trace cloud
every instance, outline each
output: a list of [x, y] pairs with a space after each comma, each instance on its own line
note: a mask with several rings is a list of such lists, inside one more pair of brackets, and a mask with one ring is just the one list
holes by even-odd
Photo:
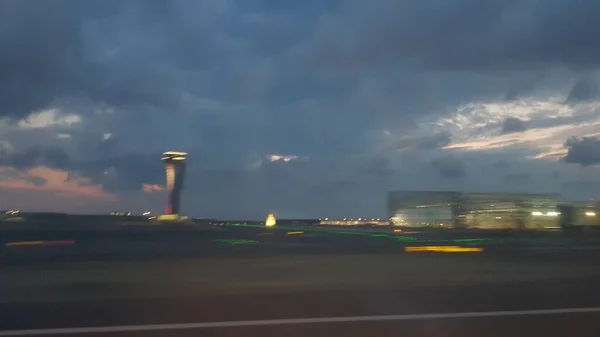
[[154, 184], [142, 184], [142, 187], [143, 191], [147, 193], [160, 192], [164, 190], [164, 187], [160, 185]]
[[95, 158], [90, 160], [80, 159], [74, 159], [70, 153], [60, 148], [34, 147], [19, 151], [6, 151], [0, 152], [0, 167], [10, 167], [22, 169], [29, 169], [41, 166], [68, 171], [74, 176], [90, 179], [110, 191], [138, 191], [143, 184], [148, 182], [159, 183], [164, 179], [164, 170], [159, 160], [161, 154], [129, 154], [119, 155], [111, 154], [111, 145], [103, 142], [98, 144]]
[[0, 152], [0, 167], [5, 166], [17, 168], [32, 168], [38, 166], [45, 166], [62, 169], [70, 168], [71, 164], [71, 158], [65, 151], [59, 148], [45, 147], [39, 147], [29, 148], [23, 151], [12, 151], [7, 149]]
[[300, 159], [299, 156], [293, 155], [267, 155], [267, 160], [271, 162], [281, 161], [286, 162], [296, 161]]
[[[597, 128], [600, 123], [600, 106], [597, 100], [572, 106], [561, 103], [559, 97], [550, 97], [545, 99], [523, 99], [517, 102], [508, 102], [496, 101], [488, 103], [469, 104], [458, 108], [454, 116], [437, 120], [433, 127], [452, 130], [454, 142], [444, 148], [449, 149], [459, 149], [473, 151], [483, 151], [502, 148], [528, 148], [530, 152], [525, 155], [536, 158], [548, 158], [559, 159], [568, 152], [563, 140], [575, 134], [591, 136], [598, 134]], [[499, 127], [500, 133], [493, 133]], [[431, 124], [424, 127], [432, 127]]]
[[20, 183], [31, 184], [37, 187], [46, 185], [47, 181], [44, 177], [38, 175], [30, 174], [26, 172], [21, 172], [17, 170], [9, 168], [2, 168], [0, 171], [0, 182], [3, 182], [5, 184], [10, 184], [15, 182]]
[[566, 195], [571, 196], [576, 195], [583, 196], [578, 199], [584, 200], [588, 200], [591, 198], [598, 200], [598, 191], [600, 187], [600, 181], [593, 179], [577, 179], [564, 182], [562, 185]]
[[502, 125], [502, 127], [501, 134], [505, 134], [519, 132], [525, 131], [526, 129], [525, 125], [521, 119], [510, 117], [505, 119]]
[[89, 179], [82, 178], [72, 179], [67, 179], [68, 173], [64, 171], [42, 167], [37, 167], [21, 172], [10, 168], [0, 167], [0, 176], [4, 177], [0, 181], [0, 189], [39, 191], [50, 192], [54, 195], [59, 197], [68, 198], [80, 197], [103, 201], [110, 200], [114, 200], [114, 196], [103, 191], [102, 187], [98, 185], [90, 184]]
[[68, 126], [82, 122], [81, 121], [81, 117], [77, 115], [73, 114], [63, 114], [56, 109], [47, 109], [49, 110], [44, 110], [30, 114], [28, 117], [23, 119], [18, 122], [18, 126], [22, 128], [29, 129], [34, 129], [45, 128], [53, 126], [67, 125]]
[[[319, 62], [332, 67], [388, 67], [398, 58], [406, 60], [412, 64], [426, 68], [443, 70], [498, 71], [514, 69], [526, 69], [531, 66], [540, 67], [559, 64], [576, 68], [598, 66], [600, 48], [590, 43], [600, 31], [600, 26], [593, 18], [600, 13], [600, 4], [594, 1], [582, 1], [577, 3], [525, 1], [482, 2], [471, 0], [401, 2], [389, 0], [373, 2], [353, 1], [340, 13], [324, 20], [317, 33], [321, 36], [319, 53], [315, 56]], [[338, 27], [352, 27], [343, 30]]]
[[527, 182], [531, 178], [530, 174], [526, 173], [509, 173], [504, 176], [504, 177], [507, 182], [520, 184], [521, 183]]
[[[513, 191], [563, 191], [573, 197], [584, 197], [563, 182], [596, 179], [589, 165], [566, 165], [576, 160], [579, 143], [565, 144], [565, 139], [600, 136], [599, 49], [597, 45], [599, 4], [592, 1], [565, 2], [521, 1], [429, 0], [414, 2], [353, 0], [328, 2], [312, 0], [265, 5], [241, 0], [106, 1], [83, 4], [76, 0], [65, 0], [31, 6], [17, 0], [0, 1], [0, 43], [5, 47], [0, 57], [0, 103], [0, 166], [24, 174], [41, 167], [66, 173], [68, 182], [82, 187], [95, 186], [118, 199], [121, 208], [161, 210], [165, 192], [144, 193], [166, 183], [160, 153], [171, 149], [189, 152], [183, 210], [191, 215], [264, 218], [264, 213], [275, 210], [278, 215], [380, 217], [385, 214], [385, 193], [391, 189], [447, 189]], [[50, 183], [22, 176], [23, 183], [41, 194]], [[114, 201], [105, 201], [101, 208], [88, 199], [88, 207], [82, 200], [78, 210], [102, 210]], [[42, 208], [47, 206], [41, 197], [28, 195]], [[549, 178], [558, 171], [562, 182]]]
[[578, 164], [585, 166], [595, 165], [600, 164], [600, 139], [597, 137], [586, 137], [578, 138], [574, 137], [569, 139], [565, 142], [565, 145], [568, 149], [567, 155], [563, 157], [564, 162]]
[[588, 76], [578, 79], [571, 89], [566, 99], [566, 103], [578, 103], [591, 100], [600, 97], [600, 91], [597, 84], [593, 78]]
[[449, 157], [445, 157], [436, 159], [431, 162], [432, 167], [435, 168], [440, 175], [445, 178], [452, 179], [461, 178], [466, 175], [466, 169], [463, 163], [455, 158]]
[[437, 149], [443, 147], [447, 145], [451, 142], [451, 135], [447, 132], [440, 132], [432, 135], [421, 136], [417, 137], [413, 136], [403, 136], [398, 139], [397, 140], [394, 145], [399, 151], [410, 150], [416, 151]]
[[503, 171], [509, 168], [510, 167], [510, 163], [505, 160], [500, 160], [493, 163], [492, 166], [495, 170], [502, 171]]
[[393, 170], [392, 163], [390, 158], [384, 157], [374, 157], [365, 165], [361, 168], [359, 172], [367, 175], [378, 176], [388, 176], [393, 174]]

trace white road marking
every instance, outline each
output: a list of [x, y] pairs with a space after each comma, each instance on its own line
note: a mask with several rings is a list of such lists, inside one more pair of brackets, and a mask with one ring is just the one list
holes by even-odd
[[140, 325], [93, 327], [63, 328], [45, 329], [13, 330], [0, 331], [0, 336], [22, 336], [66, 334], [102, 333], [140, 331], [179, 330], [186, 329], [219, 328], [280, 325], [303, 324], [330, 323], [360, 322], [373, 321], [393, 321], [439, 319], [470, 318], [512, 316], [537, 315], [548, 315], [578, 313], [587, 313], [600, 312], [600, 307], [592, 307], [588, 308], [572, 308], [537, 310], [505, 311], [477, 312], [422, 314], [412, 314], [390, 315], [334, 317], [302, 318], [264, 320], [229, 321], [213, 322], [182, 323], [166, 324]]

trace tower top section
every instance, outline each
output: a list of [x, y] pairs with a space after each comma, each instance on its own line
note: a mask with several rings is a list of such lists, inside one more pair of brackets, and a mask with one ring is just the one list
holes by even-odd
[[164, 161], [182, 161], [186, 160], [187, 157], [187, 153], [183, 152], [172, 151], [168, 151], [164, 153], [163, 152], [161, 160]]

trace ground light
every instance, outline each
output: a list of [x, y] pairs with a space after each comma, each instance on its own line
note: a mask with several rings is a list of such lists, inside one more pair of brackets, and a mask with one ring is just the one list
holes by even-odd
[[449, 246], [415, 246], [411, 247], [405, 247], [405, 252], [433, 252], [454, 253], [483, 252], [483, 248], [471, 247]]
[[60, 245], [71, 245], [75, 243], [75, 241], [73, 240], [55, 240], [51, 241], [23, 241], [9, 242], [5, 243], [6, 248], [7, 247], [26, 246], [39, 246]]
[[276, 224], [276, 219], [273, 213], [269, 213], [265, 221], [265, 227], [274, 227]]
[[227, 244], [236, 245], [251, 244], [255, 244], [259, 242], [255, 240], [239, 239], [217, 239], [219, 240], [214, 240], [214, 242], [222, 243]]
[[[311, 228], [301, 227], [303, 228], [284, 226], [278, 226], [274, 229], [280, 230], [284, 230], [287, 232], [302, 232], [325, 233], [332, 235], [342, 235], [365, 236], [376, 238], [384, 238], [403, 243], [447, 243], [453, 242], [458, 243], [475, 243], [479, 242], [492, 241], [492, 239], [486, 238], [470, 238], [450, 240], [442, 240], [438, 239], [434, 240], [419, 240], [418, 238], [411, 236], [397, 235], [399, 234], [392, 235], [381, 233], [375, 233], [352, 231], [334, 231], [321, 228]], [[264, 226], [247, 224], [232, 224], [232, 226], [240, 227], [259, 228], [264, 228]]]

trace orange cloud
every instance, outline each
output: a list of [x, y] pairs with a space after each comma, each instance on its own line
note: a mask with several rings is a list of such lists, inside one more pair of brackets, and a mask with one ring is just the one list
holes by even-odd
[[163, 191], [164, 189], [164, 187], [160, 185], [154, 184], [143, 184], [142, 187], [144, 192], [150, 193]]
[[112, 201], [116, 200], [116, 196], [103, 190], [101, 186], [96, 184], [92, 184], [91, 179], [83, 178], [68, 179], [68, 172], [44, 167], [39, 167], [33, 168], [25, 172], [19, 171], [10, 167], [0, 167], [0, 189], [24, 190], [50, 192], [55, 196], [66, 197], [81, 197], [107, 201]]

